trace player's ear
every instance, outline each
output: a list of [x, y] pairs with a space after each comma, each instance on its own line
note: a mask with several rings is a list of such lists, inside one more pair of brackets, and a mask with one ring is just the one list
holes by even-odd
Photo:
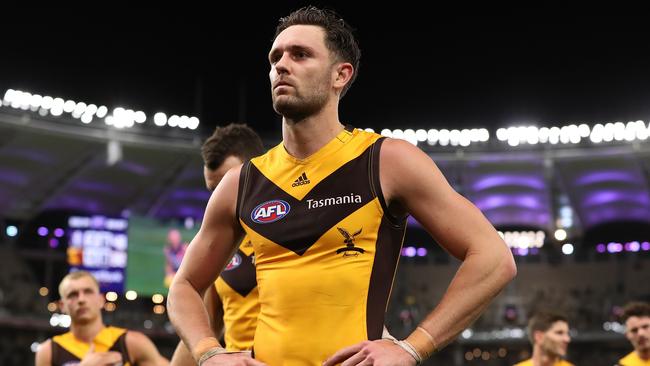
[[342, 62], [337, 64], [334, 68], [334, 88], [343, 90], [344, 86], [349, 83], [354, 73], [354, 68], [351, 63], [346, 62]]

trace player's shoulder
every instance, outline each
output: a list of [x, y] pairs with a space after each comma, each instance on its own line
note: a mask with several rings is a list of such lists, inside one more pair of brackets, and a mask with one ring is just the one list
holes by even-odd
[[624, 366], [633, 365], [636, 363], [637, 359], [636, 353], [633, 351], [623, 357], [619, 360], [615, 366]]
[[43, 366], [47, 365], [47, 366], [51, 365], [52, 355], [52, 339], [48, 339], [38, 345], [35, 357], [35, 366]]
[[133, 342], [136, 344], [140, 344], [143, 342], [151, 342], [150, 338], [146, 335], [140, 331], [128, 329], [125, 331], [127, 338], [127, 345], [129, 342]]
[[427, 156], [424, 152], [415, 145], [407, 141], [399, 139], [391, 138], [386, 138], [382, 141], [381, 150], [381, 155], [382, 159], [389, 158], [399, 159], [403, 159], [412, 157], [417, 156]]

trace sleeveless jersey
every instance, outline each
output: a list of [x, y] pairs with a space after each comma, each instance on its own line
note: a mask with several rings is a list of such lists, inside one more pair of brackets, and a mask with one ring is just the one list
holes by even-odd
[[405, 232], [406, 218], [394, 218], [388, 213], [379, 182], [379, 152], [383, 138], [379, 135], [348, 127], [313, 155], [305, 159], [297, 159], [288, 154], [281, 144], [243, 166], [239, 185], [237, 213], [241, 224], [254, 246], [259, 293], [260, 311], [254, 343], [255, 357], [270, 365], [319, 365], [338, 350], [361, 341], [381, 339], [387, 304]]

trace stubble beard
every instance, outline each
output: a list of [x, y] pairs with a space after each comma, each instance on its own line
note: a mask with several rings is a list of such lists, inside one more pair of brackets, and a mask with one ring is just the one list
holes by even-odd
[[295, 94], [291, 95], [287, 94], [277, 96], [272, 93], [272, 98], [274, 110], [288, 120], [297, 123], [304, 120], [308, 117], [317, 113], [325, 106], [328, 100], [328, 91], [329, 89], [328, 80], [324, 78], [321, 82], [316, 83], [317, 87], [310, 95], [304, 95], [294, 88]]
[[565, 356], [565, 352], [563, 352], [563, 348], [562, 348], [561, 344], [550, 339], [546, 339], [542, 342], [541, 347], [544, 352], [545, 353], [551, 357], [555, 357], [562, 358]]

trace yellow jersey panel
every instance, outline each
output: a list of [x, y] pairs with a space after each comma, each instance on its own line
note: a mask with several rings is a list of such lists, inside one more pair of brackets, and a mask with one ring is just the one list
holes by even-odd
[[233, 256], [231, 260], [215, 283], [216, 290], [222, 304], [224, 329], [224, 336], [227, 349], [232, 351], [251, 350], [253, 346], [253, 341], [259, 310], [257, 283], [254, 263], [255, 259], [253, 245], [249, 239], [245, 237], [237, 252]]
[[634, 351], [619, 360], [618, 365], [623, 366], [650, 366], [650, 360], [644, 360], [640, 358], [636, 352], [637, 351]]
[[374, 134], [359, 134], [360, 130], [351, 131], [345, 128], [332, 140], [317, 152], [306, 159], [298, 159], [288, 154], [282, 143], [273, 148], [263, 155], [252, 159], [253, 163], [261, 173], [290, 195], [297, 199], [303, 199], [316, 185], [335, 171], [348, 161], [347, 159], [339, 159], [335, 158], [337, 154], [343, 153], [347, 155], [349, 159], [354, 159], [363, 153], [367, 147], [382, 136]]

